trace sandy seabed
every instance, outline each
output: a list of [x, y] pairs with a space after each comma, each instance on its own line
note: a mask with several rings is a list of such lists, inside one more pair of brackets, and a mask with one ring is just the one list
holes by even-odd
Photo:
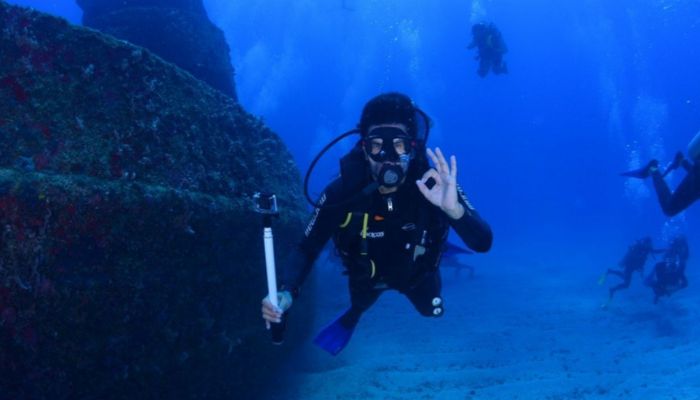
[[[643, 286], [636, 274], [629, 290], [619, 292], [606, 310], [600, 307], [607, 295], [607, 287], [619, 281], [611, 275], [604, 287], [597, 284], [598, 272], [564, 273], [556, 269], [478, 268], [475, 277], [469, 278], [465, 271], [443, 268], [445, 315], [437, 320], [421, 317], [406, 299], [394, 292], [386, 293], [362, 319], [349, 345], [336, 357], [330, 356], [309, 342], [300, 349], [299, 361], [289, 376], [297, 390], [294, 394], [287, 392], [284, 397], [308, 400], [323, 399], [610, 399], [690, 400], [700, 399], [700, 279], [691, 262], [688, 267], [690, 287], [653, 305], [651, 290]], [[334, 277], [336, 271], [322, 271], [315, 277], [331, 285], [341, 285], [319, 311], [318, 331], [348, 305], [342, 276]]]

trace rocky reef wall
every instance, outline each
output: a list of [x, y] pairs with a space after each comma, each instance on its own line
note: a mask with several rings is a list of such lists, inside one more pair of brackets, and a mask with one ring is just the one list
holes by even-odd
[[251, 209], [251, 197], [256, 190], [277, 192], [282, 213], [275, 221], [276, 254], [287, 254], [301, 231], [305, 215], [298, 171], [281, 139], [231, 99], [146, 50], [66, 21], [0, 2], [0, 270], [0, 397], [41, 399], [206, 398], [261, 398], [268, 378], [287, 357], [294, 343], [304, 336], [310, 314], [298, 315], [288, 334], [290, 344], [273, 348], [259, 316], [260, 299], [265, 290], [261, 220]]
[[230, 59], [229, 50], [223, 32], [210, 21], [201, 0], [77, 0], [78, 5], [84, 10], [83, 24], [148, 49], [164, 59], [177, 65], [232, 98], [236, 99], [234, 72]]

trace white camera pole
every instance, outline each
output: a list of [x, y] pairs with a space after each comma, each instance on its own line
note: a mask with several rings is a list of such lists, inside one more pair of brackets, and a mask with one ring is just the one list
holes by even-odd
[[269, 300], [273, 306], [278, 307], [276, 272], [274, 253], [274, 243], [272, 230], [270, 225], [267, 224], [271, 222], [270, 214], [264, 217], [265, 222], [263, 235], [266, 267], [267, 283]]
[[[268, 290], [268, 298], [270, 302], [275, 308], [279, 307], [278, 301], [277, 290], [276, 272], [274, 250], [274, 243], [272, 229], [272, 217], [278, 215], [278, 210], [275, 194], [265, 194], [257, 193], [254, 195], [255, 211], [263, 215], [263, 235], [267, 282]], [[283, 315], [281, 323], [271, 323], [271, 334], [273, 344], [281, 344], [283, 340], [285, 325], [285, 319]]]

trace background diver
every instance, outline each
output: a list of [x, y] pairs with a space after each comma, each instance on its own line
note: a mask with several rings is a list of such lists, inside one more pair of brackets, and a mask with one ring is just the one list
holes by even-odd
[[653, 250], [652, 240], [649, 236], [644, 238], [637, 240], [634, 244], [630, 245], [624, 257], [619, 263], [621, 270], [609, 269], [600, 277], [599, 284], [603, 285], [608, 274], [613, 274], [618, 276], [623, 279], [623, 282], [609, 289], [609, 294], [607, 302], [602, 306], [606, 308], [612, 299], [616, 291], [628, 288], [631, 282], [632, 276], [635, 271], [643, 275], [643, 269], [649, 255], [656, 253], [663, 253], [664, 250]]
[[475, 254], [475, 252], [465, 248], [463, 246], [453, 243], [448, 239], [443, 247], [441, 266], [443, 268], [447, 267], [454, 270], [454, 276], [459, 277], [462, 270], [466, 270], [468, 278], [473, 279], [475, 275], [475, 267], [464, 262], [463, 256]]
[[[398, 93], [386, 93], [373, 98], [364, 107], [358, 127], [361, 138], [347, 155], [341, 159], [341, 175], [327, 186], [320, 198], [298, 247], [283, 267], [280, 278], [279, 308], [275, 310], [267, 298], [263, 299], [262, 312], [266, 323], [279, 323], [311, 269], [314, 262], [327, 241], [332, 238], [348, 275], [351, 306], [313, 340], [317, 345], [335, 356], [348, 342], [360, 318], [386, 290], [397, 290], [407, 297], [422, 316], [439, 317], [444, 313], [439, 265], [449, 228], [453, 228], [464, 243], [476, 252], [488, 252], [492, 242], [492, 230], [471, 205], [457, 184], [457, 162], [453, 155], [448, 162], [439, 148], [434, 151], [425, 148], [429, 124], [427, 116], [405, 95]], [[426, 152], [435, 167], [429, 167]]]
[[[643, 167], [639, 169], [622, 173], [623, 176], [644, 179], [651, 175], [658, 200], [663, 212], [668, 216], [674, 216], [687, 208], [694, 202], [700, 198], [700, 130], [691, 141], [687, 149], [687, 154], [691, 161], [684, 159], [682, 152], [678, 152], [673, 161], [666, 169], [663, 173], [659, 170], [659, 162], [653, 159]], [[664, 179], [667, 174], [682, 166], [686, 171], [686, 176], [672, 193]]]
[[503, 56], [507, 51], [507, 47], [500, 32], [493, 23], [477, 23], [472, 26], [472, 40], [467, 49], [477, 48], [478, 53], [475, 59], [479, 61], [478, 75], [482, 77], [486, 76], [490, 70], [495, 74], [503, 74], [508, 72], [507, 65], [503, 60]]
[[654, 300], [654, 304], [658, 303], [660, 297], [669, 295], [688, 286], [688, 282], [685, 273], [686, 265], [689, 254], [689, 249], [687, 241], [684, 236], [678, 236], [672, 241], [661, 262], [656, 264], [653, 271], [645, 280], [646, 285], [653, 289], [655, 295]]

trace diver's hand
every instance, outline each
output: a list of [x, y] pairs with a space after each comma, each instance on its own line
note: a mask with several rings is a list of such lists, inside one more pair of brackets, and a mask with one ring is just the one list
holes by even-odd
[[277, 293], [278, 301], [278, 308], [273, 307], [267, 295], [262, 301], [262, 318], [265, 320], [266, 328], [270, 330], [270, 323], [280, 323], [283, 313], [290, 308], [293, 302], [291, 293], [287, 291], [282, 291]]
[[[434, 168], [427, 171], [420, 180], [416, 181], [417, 186], [426, 199], [446, 213], [451, 219], [458, 219], [462, 217], [465, 211], [463, 207], [458, 200], [456, 177], [457, 171], [456, 157], [454, 155], [450, 157], [450, 165], [449, 165], [440, 149], [436, 148], [434, 153], [431, 149], [427, 149], [427, 153], [434, 165]], [[431, 178], [435, 179], [435, 185], [429, 189], [425, 183]]]

